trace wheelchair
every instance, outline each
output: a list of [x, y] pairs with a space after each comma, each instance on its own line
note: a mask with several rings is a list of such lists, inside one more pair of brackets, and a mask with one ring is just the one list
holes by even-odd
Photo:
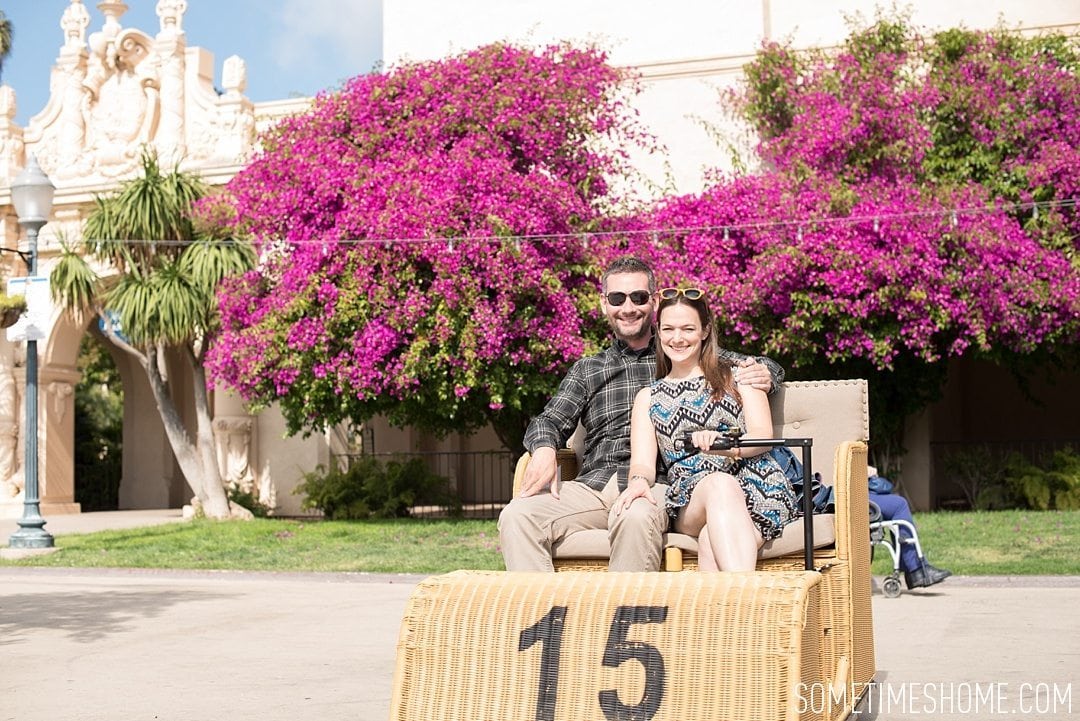
[[[915, 527], [909, 522], [902, 520], [884, 520], [879, 506], [870, 501], [870, 517], [871, 559], [872, 561], [876, 546], [883, 546], [890, 554], [893, 564], [893, 571], [882, 581], [882, 592], [888, 598], [900, 597], [902, 589], [900, 579], [900, 560], [903, 543], [913, 544], [920, 560], [925, 557]], [[903, 538], [900, 531], [905, 530], [909, 537]]]

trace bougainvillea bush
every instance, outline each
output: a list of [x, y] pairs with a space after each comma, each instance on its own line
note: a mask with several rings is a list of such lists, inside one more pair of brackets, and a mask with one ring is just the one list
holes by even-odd
[[699, 216], [732, 224], [768, 219], [762, 211], [771, 206], [771, 220], [790, 223], [765, 229], [739, 278], [717, 278], [737, 289], [727, 310], [770, 350], [808, 365], [816, 351], [832, 362], [856, 356], [885, 369], [902, 353], [930, 362], [973, 349], [1029, 352], [1041, 345], [1077, 341], [1080, 288], [1075, 198], [1080, 190], [1080, 65], [1074, 44], [1061, 37], [1025, 38], [1002, 30], [984, 34], [953, 29], [924, 39], [898, 19], [879, 19], [873, 26], [854, 33], [838, 52], [797, 54], [779, 45], [767, 45], [746, 74], [751, 80], [734, 102], [760, 134], [759, 154], [775, 171], [757, 180], [755, 217], [732, 217], [730, 199], [739, 182], [719, 184], [702, 196], [669, 200], [660, 211], [672, 225], [691, 207]]
[[795, 377], [871, 376], [874, 436], [881, 444], [898, 446], [904, 418], [936, 397], [945, 377], [943, 359], [974, 352], [1001, 362], [1038, 350], [1074, 348], [1080, 334], [1080, 261], [1075, 200], [1080, 193], [1080, 67], [1075, 42], [1060, 36], [1025, 38], [1006, 31], [981, 33], [956, 29], [923, 38], [901, 19], [882, 19], [852, 34], [838, 50], [799, 53], [781, 44], [767, 44], [747, 69], [745, 85], [725, 98], [758, 135], [759, 174], [733, 178], [720, 176], [703, 193], [664, 199], [634, 227], [668, 229], [664, 245], [641, 233], [622, 246], [651, 257], [666, 281], [689, 280], [710, 289], [726, 342], [748, 345], [785, 361]]
[[[922, 37], [903, 19], [879, 18], [830, 51], [799, 52], [780, 44], [766, 44], [746, 70], [746, 82], [724, 101], [759, 137], [757, 171], [737, 177], [716, 171], [702, 193], [662, 198], [644, 209], [612, 194], [631, 177], [620, 147], [648, 142], [623, 103], [627, 80], [605, 64], [602, 53], [561, 46], [536, 52], [500, 46], [353, 81], [264, 139], [265, 152], [229, 185], [240, 221], [264, 242], [264, 266], [233, 286], [222, 299], [226, 329], [213, 357], [218, 378], [259, 402], [280, 401], [294, 430], [386, 412], [397, 422], [444, 430], [472, 428], [491, 420], [516, 429], [554, 389], [568, 364], [602, 340], [605, 330], [596, 310], [595, 281], [613, 256], [631, 251], [653, 262], [662, 284], [697, 284], [709, 290], [726, 344], [773, 355], [799, 376], [873, 375], [875, 439], [896, 444], [904, 416], [931, 401], [944, 379], [945, 358], [974, 352], [998, 357], [1076, 346], [1080, 331], [1077, 197], [1080, 174], [1080, 91], [1076, 43], [1064, 37], [956, 30]], [[457, 238], [456, 243], [406, 243], [401, 238]], [[387, 241], [356, 245], [353, 238]]]
[[[439, 61], [404, 66], [386, 74], [357, 77], [338, 92], [319, 96], [310, 112], [286, 120], [262, 140], [263, 150], [227, 187], [238, 221], [262, 246], [263, 266], [234, 283], [222, 296], [224, 332], [211, 357], [215, 377], [256, 403], [279, 401], [292, 431], [320, 429], [324, 424], [388, 414], [392, 421], [441, 432], [471, 430], [492, 421], [509, 444], [520, 438], [526, 419], [542, 407], [567, 360], [579, 356], [599, 339], [585, 327], [596, 296], [584, 270], [591, 258], [576, 234], [601, 230], [627, 201], [610, 190], [609, 179], [627, 177], [626, 148], [647, 143], [624, 99], [634, 89], [598, 50], [558, 45], [535, 51], [498, 44]], [[570, 233], [571, 240], [547, 240]]]

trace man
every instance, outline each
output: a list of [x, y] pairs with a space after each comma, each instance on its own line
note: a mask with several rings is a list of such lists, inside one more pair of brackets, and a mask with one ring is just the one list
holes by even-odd
[[[531, 456], [518, 497], [503, 509], [499, 519], [500, 543], [508, 571], [553, 571], [552, 547], [568, 534], [582, 529], [607, 528], [611, 547], [609, 571], [655, 571], [660, 569], [661, 537], [669, 522], [665, 506], [666, 486], [659, 482], [650, 488], [640, 478], [628, 485], [627, 477], [630, 454], [630, 412], [636, 392], [654, 380], [656, 354], [652, 331], [656, 292], [655, 278], [650, 267], [634, 257], [616, 258], [602, 276], [601, 307], [615, 335], [612, 345], [599, 354], [576, 361], [541, 414], [531, 421], [524, 443]], [[768, 391], [782, 383], [783, 370], [769, 359], [752, 360], [742, 355], [722, 350], [720, 355], [736, 364], [735, 373], [740, 381]], [[563, 448], [580, 421], [585, 431], [585, 448], [579, 476], [569, 483], [557, 484], [556, 448]]]

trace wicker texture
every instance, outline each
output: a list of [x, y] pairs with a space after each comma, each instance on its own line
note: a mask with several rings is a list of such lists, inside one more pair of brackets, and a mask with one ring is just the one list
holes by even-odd
[[[822, 616], [827, 638], [823, 651], [823, 668], [832, 683], [861, 693], [876, 674], [871, 598], [870, 548], [865, 444], [848, 442], [837, 447], [834, 462], [835, 467], [837, 540], [834, 548], [815, 551], [815, 566], [822, 569]], [[786, 557], [759, 562], [758, 569], [766, 571], [788, 571], [804, 567], [802, 558]], [[835, 709], [834, 719], [845, 716]]]
[[865, 444], [843, 444], [836, 451], [836, 471], [837, 485], [843, 479], [844, 494], [837, 493], [837, 556], [846, 562], [851, 570], [850, 587], [845, 595], [850, 604], [852, 661], [852, 679], [861, 685], [871, 682], [876, 670], [871, 601], [871, 544], [869, 536], [869, 506], [867, 474], [867, 450]]
[[[574, 480], [577, 476], [578, 460], [574, 450], [568, 449], [558, 449], [556, 459], [560, 482], [566, 482]], [[514, 498], [519, 493], [531, 455], [527, 452], [520, 456], [515, 467], [512, 491]]]
[[[546, 688], [549, 719], [605, 719], [600, 693], [608, 690], [609, 718], [611, 696], [629, 707], [652, 700], [655, 721], [696, 719], [785, 720], [824, 718], [805, 702], [803, 690], [825, 681], [821, 673], [822, 641], [828, 636], [821, 623], [820, 574], [802, 571], [767, 573], [711, 574], [643, 573], [639, 574], [458, 572], [428, 579], [415, 590], [407, 606], [400, 633], [391, 712], [391, 721], [522, 721], [541, 717], [539, 701]], [[619, 662], [604, 664], [605, 649], [612, 649], [619, 607], [663, 608], [666, 618], [625, 624]], [[522, 632], [537, 626], [558, 607], [565, 607], [557, 634], [550, 630], [524, 644]], [[543, 663], [552, 671], [557, 687], [540, 685]], [[656, 651], [648, 665], [642, 661], [649, 646]], [[659, 665], [663, 668], [661, 681], [654, 673]]]
[[[835, 546], [814, 551], [815, 566], [821, 569], [820, 606], [824, 637], [820, 655], [824, 675], [838, 688], [864, 690], [876, 673], [871, 602], [870, 552], [867, 479], [866, 475], [867, 451], [865, 443], [854, 441], [868, 436], [867, 390], [865, 381], [809, 381], [784, 384], [784, 390], [772, 399], [778, 436], [797, 437], [809, 435], [815, 439], [814, 468], [830, 470], [836, 498]], [[554, 558], [557, 571], [606, 571], [606, 558]], [[758, 571], [791, 573], [804, 567], [801, 554], [759, 561]], [[666, 548], [663, 561], [664, 570], [697, 570], [697, 558], [676, 548]], [[576, 470], [576, 457], [564, 451], [559, 453], [561, 478], [571, 478]], [[831, 721], [847, 717], [851, 705], [831, 707]], [[821, 414], [821, 392], [836, 398], [836, 406]], [[515, 476], [515, 490], [520, 479]]]

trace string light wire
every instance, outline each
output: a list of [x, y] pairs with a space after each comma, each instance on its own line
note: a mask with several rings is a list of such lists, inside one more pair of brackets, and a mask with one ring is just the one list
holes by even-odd
[[[262, 244], [275, 242], [293, 246], [336, 244], [341, 245], [382, 245], [388, 249], [395, 245], [441, 244], [453, 249], [455, 243], [485, 243], [511, 241], [519, 249], [522, 243], [577, 242], [587, 249], [591, 240], [612, 239], [624, 239], [649, 235], [655, 240], [666, 235], [721, 233], [726, 242], [732, 232], [748, 232], [796, 228], [796, 236], [801, 239], [804, 225], [825, 229], [831, 226], [845, 226], [871, 222], [877, 230], [883, 221], [923, 218], [948, 218], [951, 225], [957, 227], [960, 213], [966, 216], [987, 215], [1029, 211], [1037, 218], [1039, 210], [1077, 208], [1077, 199], [1059, 200], [1003, 204], [995, 207], [973, 207], [897, 213], [769, 221], [761, 221], [733, 224], [633, 229], [623, 230], [511, 235], [472, 235], [393, 238], [381, 237], [324, 240], [318, 239], [303, 239], [291, 240], [279, 238], [260, 239], [254, 242]], [[192, 241], [170, 240], [128, 240], [121, 241], [130, 244], [189, 245]], [[205, 241], [212, 244], [227, 244], [236, 242], [232, 240]], [[114, 240], [97, 242], [121, 242]]]

